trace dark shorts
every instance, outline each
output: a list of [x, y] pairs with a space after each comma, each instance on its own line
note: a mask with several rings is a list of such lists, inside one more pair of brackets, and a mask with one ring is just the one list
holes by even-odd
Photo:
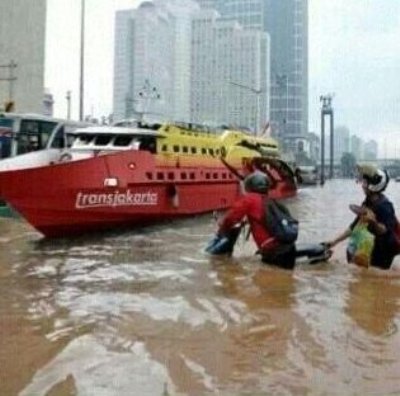
[[390, 269], [391, 266], [395, 256], [396, 256], [397, 252], [397, 250], [392, 246], [380, 246], [379, 244], [374, 247], [372, 254], [371, 261], [371, 265], [378, 268], [385, 269], [385, 270]]
[[263, 263], [277, 266], [281, 268], [286, 269], [292, 270], [295, 265], [296, 255], [296, 251], [294, 243], [293, 245], [286, 245], [270, 251], [262, 253], [262, 259]]

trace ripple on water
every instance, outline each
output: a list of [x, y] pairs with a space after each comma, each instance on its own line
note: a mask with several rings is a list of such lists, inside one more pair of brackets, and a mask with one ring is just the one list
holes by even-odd
[[[152, 359], [143, 343], [135, 342], [129, 352], [116, 352], [108, 349], [94, 337], [90, 335], [85, 335], [74, 340], [50, 362], [36, 373], [31, 382], [20, 394], [21, 396], [40, 395], [46, 394], [55, 386], [65, 380], [68, 376], [72, 375], [76, 393], [80, 395], [130, 395], [134, 389], [134, 394], [149, 396], [165, 394], [166, 390], [175, 391], [174, 386], [165, 367]], [[151, 373], [151, 380], [148, 379]]]
[[[233, 258], [210, 258], [202, 251], [216, 227], [208, 216], [146, 229], [59, 241], [38, 241], [38, 235], [19, 225], [7, 224], [8, 229], [1, 234], [2, 267], [13, 271], [3, 270], [0, 292], [0, 312], [4, 312], [0, 334], [5, 345], [12, 345], [18, 360], [12, 372], [5, 376], [6, 385], [16, 381], [23, 395], [54, 393], [67, 377], [76, 394], [101, 394], [106, 396], [118, 394], [162, 395], [166, 385], [171, 394], [219, 394], [223, 395], [266, 394], [396, 394], [399, 390], [400, 360], [398, 356], [400, 280], [376, 275], [344, 264], [344, 245], [337, 247], [333, 261], [313, 267], [299, 266], [293, 273], [261, 266], [253, 244], [240, 239]], [[301, 190], [297, 197], [288, 201], [288, 205], [301, 221], [300, 238], [301, 242], [314, 242], [330, 238], [347, 226], [352, 219], [347, 203], [361, 201], [360, 189], [352, 182], [327, 182], [325, 187]], [[400, 202], [400, 185], [388, 191]]]

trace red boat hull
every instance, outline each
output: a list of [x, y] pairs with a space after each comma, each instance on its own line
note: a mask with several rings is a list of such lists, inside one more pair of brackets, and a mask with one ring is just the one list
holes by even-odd
[[[130, 226], [135, 227], [177, 218], [225, 209], [231, 206], [241, 193], [241, 188], [237, 178], [216, 159], [205, 163], [199, 162], [192, 165], [164, 159], [143, 151], [128, 151], [115, 154], [95, 157], [89, 159], [22, 170], [0, 172], [0, 195], [33, 226], [47, 237], [65, 236], [96, 230]], [[280, 199], [296, 194], [296, 187], [292, 180], [282, 179], [272, 192], [272, 196]]]

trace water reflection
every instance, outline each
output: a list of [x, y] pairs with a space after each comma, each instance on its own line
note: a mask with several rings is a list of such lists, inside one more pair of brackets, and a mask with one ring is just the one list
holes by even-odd
[[384, 278], [374, 274], [370, 275], [363, 274], [354, 279], [349, 285], [349, 293], [346, 310], [347, 314], [356, 322], [358, 326], [371, 335], [386, 337], [390, 336], [397, 332], [396, 316], [399, 310], [400, 296], [400, 284], [398, 279]]
[[[400, 393], [398, 350], [400, 346], [399, 323], [400, 278], [362, 270], [344, 263], [344, 245], [329, 263], [310, 267], [300, 266], [291, 272], [261, 265], [253, 244], [240, 239], [233, 259], [213, 259], [203, 254], [203, 249], [215, 226], [210, 216], [204, 217], [133, 231], [117, 232], [53, 241], [44, 240], [23, 222], [0, 218], [0, 367], [1, 394], [10, 395], [124, 394], [155, 395], [327, 394], [332, 395], [371, 393]], [[357, 202], [357, 186], [352, 183], [333, 182], [322, 188], [303, 190], [289, 205], [302, 221], [300, 242], [311, 242], [327, 239], [351, 221], [352, 215], [347, 208], [348, 202]], [[388, 195], [400, 198], [400, 188], [393, 184]]]

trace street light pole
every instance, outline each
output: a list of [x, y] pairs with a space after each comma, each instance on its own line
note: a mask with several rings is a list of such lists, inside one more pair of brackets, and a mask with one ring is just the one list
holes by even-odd
[[80, 121], [83, 121], [84, 115], [84, 61], [85, 39], [85, 0], [81, 0], [81, 37], [80, 60], [80, 96], [79, 115]]
[[333, 95], [320, 95], [320, 101], [322, 102], [321, 115], [321, 165], [320, 182], [322, 186], [325, 182], [325, 116], [330, 116], [330, 163], [329, 176], [332, 180], [333, 176], [334, 144], [334, 113], [331, 102], [332, 102]]
[[69, 89], [66, 94], [67, 106], [67, 119], [70, 120], [71, 118], [71, 92]]
[[257, 136], [259, 128], [260, 120], [260, 110], [261, 112], [260, 105], [260, 96], [263, 92], [263, 90], [262, 89], [258, 89], [242, 84], [237, 83], [230, 80], [230, 84], [247, 90], [255, 94], [256, 102], [256, 108], [255, 115], [256, 113], [255, 120], [254, 131], [256, 136]]
[[279, 119], [278, 123], [279, 127], [279, 135], [282, 145], [285, 140], [287, 134], [286, 127], [288, 120], [289, 102], [289, 82], [287, 74], [275, 74], [277, 90], [278, 90], [279, 104], [278, 108], [279, 110]]

